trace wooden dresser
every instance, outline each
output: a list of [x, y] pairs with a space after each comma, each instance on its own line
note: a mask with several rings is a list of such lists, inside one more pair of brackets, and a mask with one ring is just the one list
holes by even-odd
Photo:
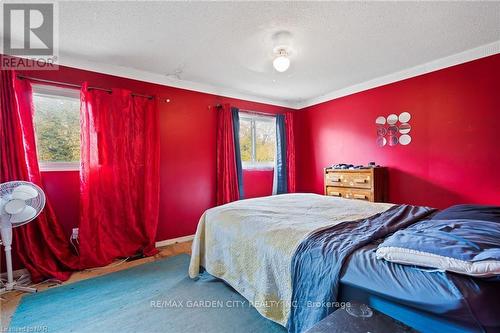
[[377, 168], [349, 170], [325, 168], [324, 175], [325, 195], [340, 197], [344, 198], [364, 200], [374, 202], [386, 202], [386, 178], [386, 169], [382, 167], [375, 167]]

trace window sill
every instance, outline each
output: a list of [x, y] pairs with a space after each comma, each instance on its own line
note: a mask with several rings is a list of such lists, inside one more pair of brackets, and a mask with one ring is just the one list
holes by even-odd
[[274, 167], [272, 166], [244, 166], [242, 167], [243, 171], [274, 171]]
[[41, 172], [46, 172], [65, 171], [79, 171], [80, 169], [80, 163], [78, 162], [39, 162], [39, 167]]

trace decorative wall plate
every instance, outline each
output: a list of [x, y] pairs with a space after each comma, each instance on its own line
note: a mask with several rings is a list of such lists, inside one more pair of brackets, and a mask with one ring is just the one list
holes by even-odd
[[411, 118], [411, 114], [407, 112], [402, 112], [399, 116], [399, 122], [403, 123], [407, 123], [409, 122]]
[[392, 114], [387, 117], [387, 123], [390, 125], [395, 125], [398, 121], [398, 116], [396, 114]]
[[377, 117], [375, 122], [376, 122], [377, 125], [385, 125], [386, 123], [386, 118], [382, 116], [378, 116], [380, 117]]
[[387, 133], [391, 136], [396, 136], [398, 132], [398, 127], [396, 126], [389, 126], [387, 130]]
[[404, 123], [399, 126], [399, 133], [404, 134], [408, 134], [411, 130], [411, 125], [408, 123]]
[[386, 117], [382, 116], [378, 116], [375, 121], [377, 128], [377, 136], [376, 143], [378, 147], [391, 146], [395, 146], [399, 144], [405, 146], [411, 143], [412, 137], [408, 134], [412, 131], [412, 127], [409, 122], [411, 119], [411, 114], [405, 111], [399, 114], [400, 115], [392, 114]]
[[410, 135], [406, 134], [402, 135], [401, 135], [399, 139], [399, 143], [402, 145], [408, 145], [411, 141], [412, 140]]
[[379, 126], [377, 129], [377, 135], [380, 136], [385, 136], [387, 134], [387, 130], [386, 127], [382, 126]]
[[389, 136], [388, 138], [388, 142], [389, 146], [395, 146], [397, 145], [399, 140], [397, 136]]
[[378, 136], [376, 142], [377, 146], [382, 147], [386, 145], [387, 143], [387, 139], [383, 136]]

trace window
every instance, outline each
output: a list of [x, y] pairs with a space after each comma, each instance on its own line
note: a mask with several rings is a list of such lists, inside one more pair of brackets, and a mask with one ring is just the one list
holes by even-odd
[[273, 117], [258, 116], [240, 113], [240, 131], [239, 135], [240, 139], [240, 146], [243, 168], [247, 169], [256, 168], [270, 168], [274, 167], [276, 148], [276, 131], [275, 118]]
[[42, 171], [59, 170], [78, 170], [80, 158], [80, 121], [79, 117], [80, 109], [79, 90], [67, 89], [56, 87], [38, 85], [33, 87], [34, 121], [37, 149], [40, 168]]

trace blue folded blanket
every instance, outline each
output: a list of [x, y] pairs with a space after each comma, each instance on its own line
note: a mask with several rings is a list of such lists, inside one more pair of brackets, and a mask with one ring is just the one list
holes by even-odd
[[500, 223], [480, 220], [460, 219], [438, 220], [433, 219], [420, 222], [402, 230], [398, 231], [384, 241], [377, 249], [377, 257], [393, 262], [404, 264], [428, 267], [479, 277], [487, 277], [500, 275]]

